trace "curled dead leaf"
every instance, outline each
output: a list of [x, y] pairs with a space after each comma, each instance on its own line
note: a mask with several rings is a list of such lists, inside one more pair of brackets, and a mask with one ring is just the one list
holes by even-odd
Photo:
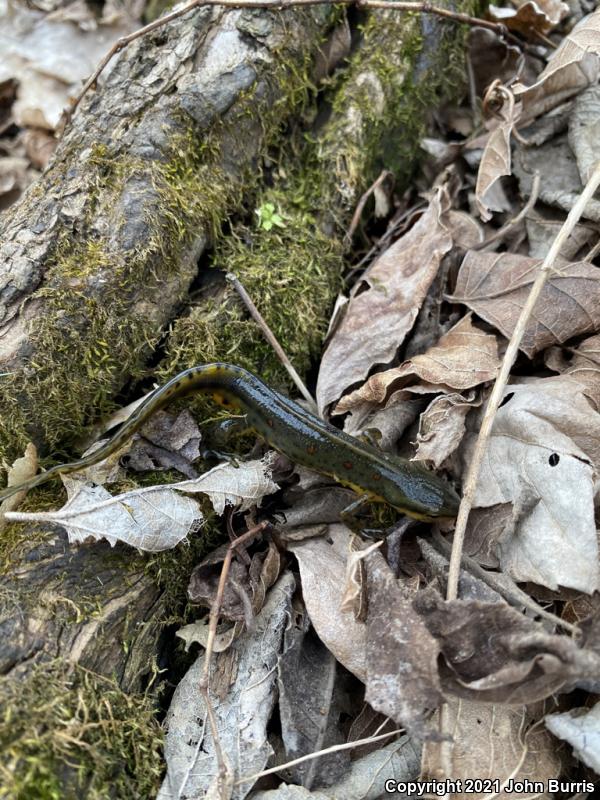
[[523, 117], [533, 118], [559, 105], [585, 87], [596, 82], [600, 73], [600, 11], [596, 10], [581, 20], [551, 55], [546, 66], [535, 83], [528, 87], [517, 83], [513, 88], [514, 93], [523, 102]]
[[558, 25], [569, 13], [569, 6], [560, 0], [520, 0], [517, 8], [498, 7], [494, 5], [490, 5], [487, 12], [489, 17], [493, 20], [504, 24], [507, 28], [535, 41], [539, 39], [538, 33], [546, 34]]
[[428, 392], [448, 392], [452, 389], [467, 389], [494, 379], [500, 366], [496, 337], [482, 332], [473, 326], [471, 316], [467, 314], [431, 348], [424, 353], [413, 357], [398, 367], [373, 374], [363, 386], [340, 400], [335, 409], [335, 413], [345, 413], [362, 404], [373, 406], [382, 406], [391, 393], [407, 387], [419, 380], [426, 384]]
[[597, 647], [587, 646], [585, 640], [579, 643], [567, 636], [548, 633], [538, 624], [526, 618], [506, 604], [468, 600], [444, 601], [432, 587], [419, 592], [415, 600], [415, 606], [431, 634], [436, 640], [445, 660], [445, 665], [440, 674], [443, 690], [454, 695], [479, 701], [518, 704], [527, 703], [548, 697], [563, 688], [568, 689], [577, 681], [587, 681], [596, 687], [600, 673], [600, 652]]

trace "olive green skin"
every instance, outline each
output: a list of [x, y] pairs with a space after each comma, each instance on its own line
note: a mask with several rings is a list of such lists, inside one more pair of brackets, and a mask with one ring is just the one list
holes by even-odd
[[121, 447], [145, 422], [153, 413], [174, 399], [196, 391], [208, 394], [225, 407], [238, 408], [244, 413], [248, 424], [274, 448], [294, 461], [351, 487], [358, 492], [388, 503], [403, 513], [419, 519], [454, 518], [458, 509], [459, 497], [449, 484], [420, 465], [383, 453], [376, 448], [344, 433], [306, 411], [299, 405], [271, 389], [253, 374], [239, 367], [223, 363], [195, 366], [180, 373], [146, 399], [108, 442], [88, 456], [70, 463], [56, 466], [17, 486], [10, 487], [0, 492], [0, 500], [43, 483], [55, 476], [79, 470], [97, 463]]

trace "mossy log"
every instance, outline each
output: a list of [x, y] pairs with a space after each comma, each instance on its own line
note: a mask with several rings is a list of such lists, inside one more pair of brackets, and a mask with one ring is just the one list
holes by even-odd
[[0, 246], [0, 456], [17, 455], [28, 438], [47, 449], [76, 436], [90, 419], [106, 411], [115, 393], [138, 372], [185, 297], [197, 273], [199, 257], [247, 187], [255, 183], [260, 171], [259, 156], [276, 140], [284, 122], [305, 96], [309, 81], [307, 71], [324, 38], [332, 9], [319, 7], [281, 12], [200, 8], [137, 41], [123, 52], [100, 90], [87, 96], [67, 129], [49, 169], [3, 220]]
[[[311, 91], [311, 64], [336, 13], [319, 8], [281, 12], [198, 10], [135, 44], [122, 56], [100, 90], [84, 101], [47, 172], [5, 219], [0, 239], [0, 372], [0, 456], [19, 455], [29, 437], [49, 451], [76, 438], [90, 421], [107, 412], [121, 388], [139, 376], [170, 323], [173, 327], [155, 373], [164, 377], [193, 363], [220, 358], [238, 361], [281, 386], [286, 377], [229, 289], [198, 278], [198, 256], [214, 245], [213, 263], [239, 275], [302, 373], [319, 350], [334, 297], [341, 284], [346, 228], [358, 197], [385, 165], [403, 179], [410, 175], [426, 115], [437, 95], [459, 80], [463, 32], [450, 25], [383, 12], [353, 18], [354, 53], [346, 68], [338, 71], [325, 95], [326, 122], [317, 115], [319, 99]], [[11, 755], [8, 771], [0, 765], [0, 781], [17, 797], [151, 797], [146, 787], [157, 780], [156, 731], [148, 685], [162, 666], [166, 626], [183, 618], [188, 574], [206, 544], [206, 534], [167, 553], [149, 558], [101, 543], [71, 548], [60, 531], [12, 524], [0, 532], [0, 707], [22, 703], [21, 714], [0, 719], [0, 749]], [[222, 235], [221, 224], [251, 191], [255, 208], [272, 202], [284, 215], [284, 227], [267, 231], [242, 220]], [[27, 500], [33, 509], [56, 504], [58, 492], [52, 487]], [[303, 110], [299, 133], [281, 141], [282, 124]], [[262, 157], [269, 153], [272, 165], [267, 182], [261, 182]], [[105, 706], [121, 733], [114, 736], [103, 715]], [[191, 301], [188, 289], [206, 288]]]

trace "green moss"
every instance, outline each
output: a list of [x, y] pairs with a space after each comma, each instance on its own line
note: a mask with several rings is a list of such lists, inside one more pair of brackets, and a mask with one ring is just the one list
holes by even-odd
[[[119, 154], [103, 143], [93, 147], [87, 160], [86, 186], [92, 190], [74, 230], [66, 229], [47, 265], [44, 288], [32, 296], [32, 303], [43, 299], [45, 314], [31, 322], [29, 363], [19, 372], [0, 379], [0, 460], [11, 461], [21, 453], [30, 436], [48, 452], [77, 440], [90, 421], [111, 411], [113, 394], [127, 381], [141, 376], [145, 359], [152, 351], [162, 332], [161, 288], [166, 276], [182, 275], [182, 291], [193, 272], [189, 266], [189, 245], [203, 236], [209, 242], [217, 237], [229, 211], [239, 206], [241, 195], [255, 186], [261, 178], [260, 161], [255, 160], [256, 118], [261, 121], [263, 132], [261, 142], [264, 152], [281, 134], [286, 116], [298, 112], [307, 99], [309, 52], [290, 58], [275, 72], [270, 67], [244, 96], [239, 97], [232, 109], [208, 131], [199, 132], [183, 114], [161, 159], [140, 161]], [[122, 217], [121, 202], [129, 190], [135, 197], [142, 176], [155, 192], [144, 192], [140, 223], [148, 227], [143, 244], [128, 252], [113, 252], [111, 237], [99, 231], [121, 229], [129, 222]], [[58, 183], [69, 159], [64, 156], [54, 167]], [[247, 159], [246, 168], [231, 170], [232, 163]], [[281, 39], [282, 59], [290, 49], [290, 43]], [[249, 141], [253, 143], [246, 157], [242, 150]]]
[[105, 800], [110, 796], [124, 800], [155, 796], [162, 772], [162, 733], [155, 717], [154, 701], [149, 693], [132, 695], [124, 694], [113, 681], [61, 660], [35, 666], [23, 679], [0, 677], [0, 750], [3, 756], [0, 762], [0, 797], [9, 800], [69, 800], [85, 796], [89, 800]]
[[[213, 261], [214, 265], [236, 275], [250, 294], [269, 326], [299, 372], [304, 374], [318, 353], [327, 326], [327, 316], [340, 282], [341, 256], [339, 244], [325, 236], [304, 212], [292, 207], [281, 192], [273, 190], [260, 196], [261, 200], [286, 209], [283, 228], [275, 227], [268, 231], [258, 226], [239, 225], [218, 243]], [[249, 317], [231, 288], [225, 294], [204, 302], [178, 323], [170, 341], [171, 360], [161, 371], [162, 378], [191, 364], [217, 360], [232, 361], [260, 373], [267, 381], [279, 386], [288, 386], [288, 376], [254, 322]]]
[[334, 206], [338, 211], [337, 223], [344, 223], [344, 214], [352, 210], [359, 196], [384, 168], [394, 173], [398, 190], [403, 190], [418, 166], [419, 143], [425, 132], [428, 115], [438, 104], [441, 97], [451, 94], [464, 84], [464, 36], [454, 23], [438, 23], [436, 30], [436, 49], [427, 48], [428, 63], [422, 63], [423, 39], [423, 25], [431, 24], [432, 18], [423, 15], [385, 10], [370, 14], [362, 27], [360, 46], [349, 61], [343, 85], [335, 91], [331, 100], [332, 111], [330, 120], [319, 138], [317, 159], [321, 164], [325, 177], [322, 195], [334, 198]]
[[[424, 132], [427, 115], [440, 96], [451, 92], [462, 80], [462, 36], [452, 24], [439, 26], [439, 49], [428, 65], [418, 65], [423, 42], [421, 17], [387, 11], [369, 15], [361, 31], [361, 44], [327, 94], [332, 113], [318, 135], [303, 136], [298, 128], [289, 132], [280, 150], [271, 154], [273, 187], [260, 192], [246, 213], [253, 223], [240, 222], [218, 242], [212, 262], [214, 266], [233, 273], [239, 278], [301, 376], [318, 357], [335, 296], [341, 287], [345, 231], [360, 195], [383, 168], [393, 169], [400, 189], [414, 173], [419, 142]], [[162, 380], [193, 364], [217, 360], [232, 361], [253, 370], [278, 388], [291, 388], [289, 379], [272, 350], [232, 290], [206, 296], [175, 324], [168, 346], [168, 357], [159, 371]], [[268, 231], [256, 224], [254, 210], [273, 206], [286, 227], [275, 225]], [[317, 116], [313, 97], [313, 108], [304, 100], [307, 119]], [[204, 402], [197, 405], [207, 414]]]

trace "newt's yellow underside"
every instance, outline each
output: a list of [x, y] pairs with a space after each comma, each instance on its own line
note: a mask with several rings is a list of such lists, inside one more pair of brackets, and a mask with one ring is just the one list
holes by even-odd
[[360, 493], [389, 504], [405, 514], [419, 519], [450, 518], [457, 514], [459, 497], [449, 484], [421, 465], [386, 454], [375, 447], [348, 435], [308, 412], [299, 405], [273, 390], [251, 373], [239, 367], [223, 363], [215, 363], [193, 367], [180, 373], [146, 399], [108, 442], [90, 454], [76, 461], [56, 466], [19, 485], [10, 487], [0, 492], [0, 500], [44, 483], [54, 477], [82, 469], [97, 463], [118, 449], [157, 410], [175, 398], [197, 391], [211, 395], [222, 406], [243, 411], [248, 424], [273, 447], [295, 462], [328, 476]]

